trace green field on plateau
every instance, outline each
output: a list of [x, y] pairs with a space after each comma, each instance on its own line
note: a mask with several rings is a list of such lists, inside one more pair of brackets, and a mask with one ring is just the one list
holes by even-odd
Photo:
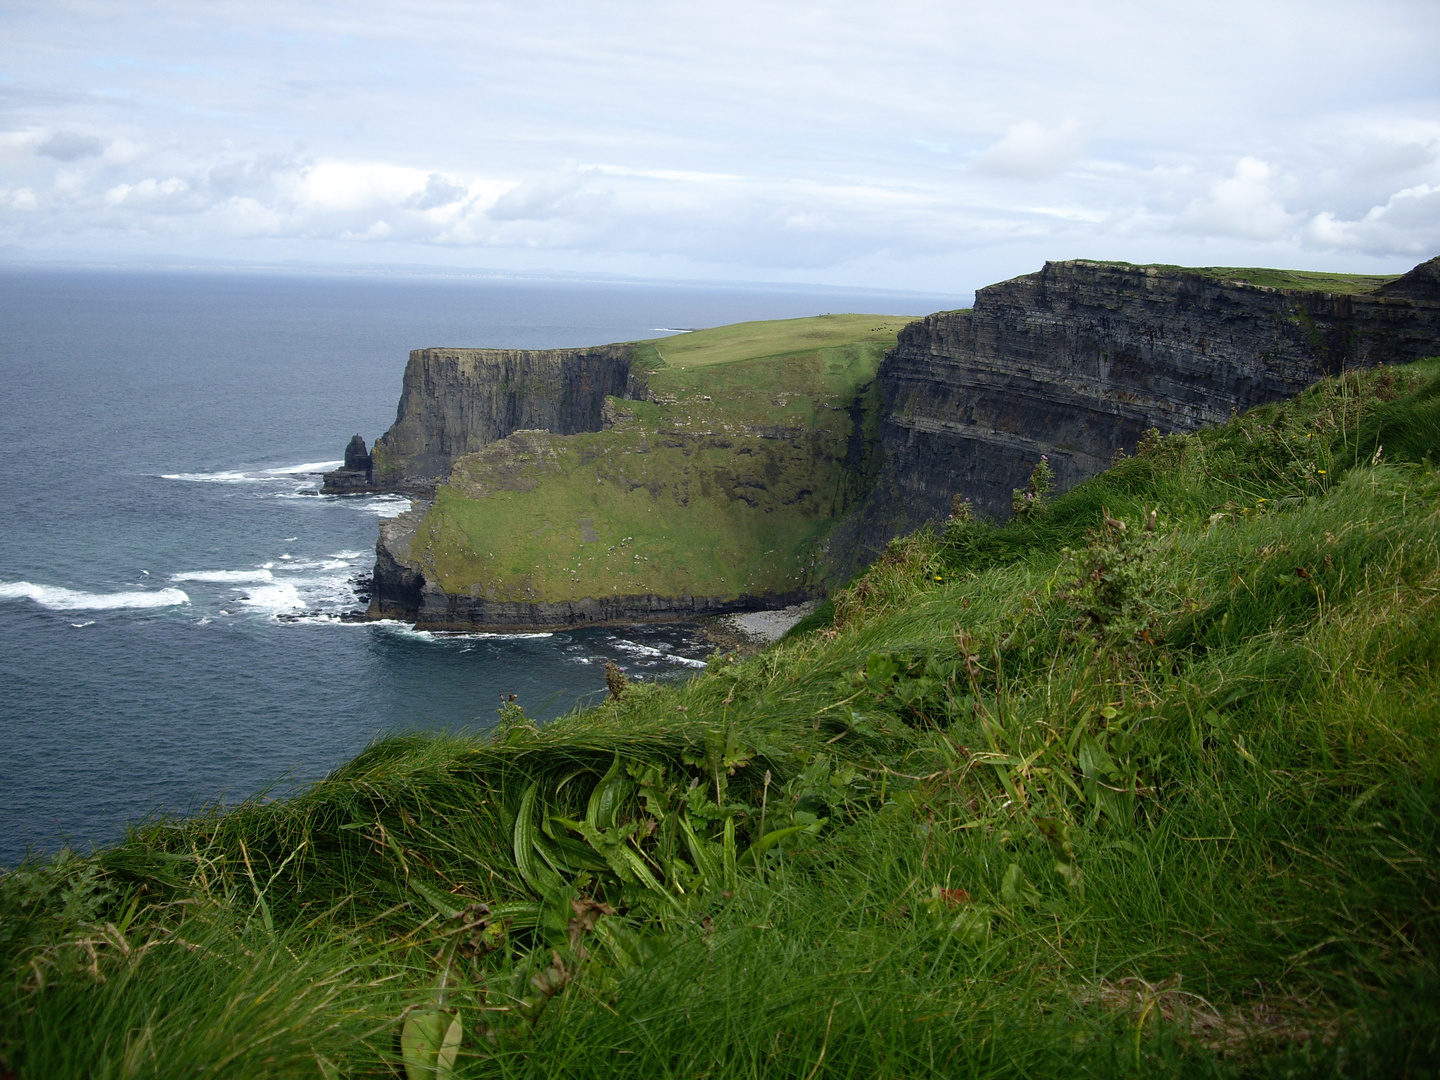
[[824, 542], [836, 522], [859, 502], [871, 479], [871, 444], [878, 403], [873, 384], [879, 361], [908, 319], [874, 315], [838, 315], [727, 326], [638, 344], [635, 363], [648, 370], [649, 400], [611, 399], [616, 421], [608, 430], [567, 436], [524, 431], [457, 461], [418, 531], [409, 554], [445, 591], [501, 601], [548, 602], [641, 595], [734, 597], [812, 593], [833, 577]]

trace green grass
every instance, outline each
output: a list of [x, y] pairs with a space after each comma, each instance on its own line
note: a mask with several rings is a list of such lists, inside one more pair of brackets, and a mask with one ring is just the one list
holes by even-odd
[[1400, 275], [1360, 275], [1310, 271], [1220, 267], [1199, 269], [1200, 274], [1222, 281], [1241, 281], [1254, 285], [1272, 288], [1343, 294], [1358, 294], [1369, 293]]
[[648, 342], [666, 365], [687, 369], [762, 357], [770, 357], [857, 344], [891, 347], [898, 331], [911, 320], [905, 317], [862, 314], [830, 314], [816, 317], [743, 323], [702, 330]]
[[961, 522], [899, 542], [799, 633], [749, 661], [717, 659], [705, 674], [678, 686], [633, 686], [602, 706], [536, 728], [512, 705], [493, 736], [393, 735], [295, 798], [139, 827], [114, 849], [25, 865], [0, 879], [0, 1066], [20, 1076], [387, 1076], [406, 1018], [458, 1014], [462, 1036], [454, 1075], [481, 1077], [1435, 1076], [1440, 1053], [1440, 611], [1440, 362], [1347, 375], [1207, 433], [1146, 439], [1140, 453], [1021, 521], [1000, 526]]
[[904, 319], [848, 315], [721, 327], [654, 343], [664, 354], [647, 360], [652, 401], [614, 401], [628, 415], [609, 430], [572, 436], [518, 435], [457, 461], [411, 546], [411, 556], [445, 591], [495, 600], [556, 602], [600, 597], [784, 595], [816, 590], [831, 576], [823, 538], [865, 492], [873, 462], [852, 447], [875, 423], [874, 375]]
[[1266, 268], [1208, 267], [1184, 267], [1166, 264], [1134, 264], [1122, 262], [1111, 262], [1106, 264], [1195, 274], [1219, 282], [1241, 282], [1269, 288], [1352, 295], [1368, 293], [1395, 279], [1401, 275], [1364, 275]]

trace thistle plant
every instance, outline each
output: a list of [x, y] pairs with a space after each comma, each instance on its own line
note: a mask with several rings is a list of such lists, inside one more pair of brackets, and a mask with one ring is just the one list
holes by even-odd
[[1048, 463], [1048, 455], [1042, 454], [1032, 471], [1025, 488], [1012, 489], [1012, 510], [1016, 519], [1023, 520], [1038, 517], [1047, 504], [1048, 495], [1053, 485], [1054, 474]]

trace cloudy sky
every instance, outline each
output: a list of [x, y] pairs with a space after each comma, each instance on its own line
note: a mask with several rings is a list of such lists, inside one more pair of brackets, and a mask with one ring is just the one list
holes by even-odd
[[600, 272], [659, 278], [796, 281], [958, 293], [1066, 257], [1397, 272], [1440, 252], [1440, 7], [1434, 0], [1212, 0], [790, 3], [786, 2], [406, 2], [6, 0], [0, 6], [0, 261], [391, 265]]

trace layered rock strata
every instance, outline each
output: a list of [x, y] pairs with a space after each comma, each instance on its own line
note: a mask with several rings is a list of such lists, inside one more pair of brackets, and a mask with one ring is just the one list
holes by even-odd
[[643, 393], [643, 373], [632, 374], [632, 346], [621, 344], [582, 349], [516, 350], [433, 348], [412, 351], [404, 375], [396, 423], [374, 444], [371, 489], [426, 495], [447, 478], [453, 460], [522, 429], [543, 429], [562, 435], [602, 429], [606, 396], [635, 397]]
[[881, 366], [883, 472], [856, 535], [889, 536], [946, 516], [957, 493], [993, 517], [1009, 516], [1012, 489], [1021, 486], [1044, 453], [1062, 490], [1106, 468], [1120, 448], [1133, 448], [1146, 430], [1185, 431], [1226, 420], [1232, 412], [1292, 396], [1321, 377], [1352, 367], [1408, 362], [1440, 352], [1440, 258], [1369, 291], [1339, 293], [1273, 288], [1225, 278], [1223, 272], [1078, 261], [1047, 263], [1041, 271], [978, 290], [974, 310], [937, 313], [906, 327]]

